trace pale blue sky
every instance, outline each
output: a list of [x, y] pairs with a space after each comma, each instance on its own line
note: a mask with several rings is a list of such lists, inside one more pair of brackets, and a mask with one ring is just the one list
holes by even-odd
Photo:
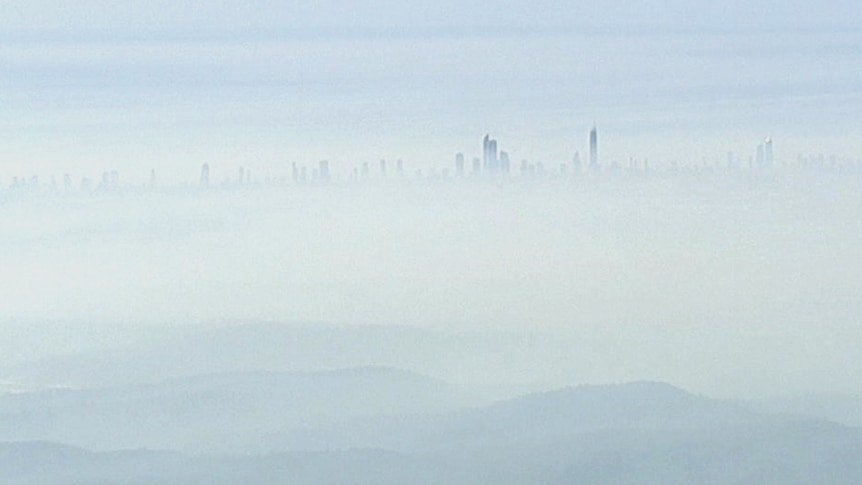
[[723, 161], [731, 150], [744, 162], [766, 135], [775, 138], [778, 157], [795, 160], [797, 153], [822, 152], [852, 159], [862, 156], [858, 113], [862, 106], [862, 35], [859, 4], [843, 0], [826, 6], [796, 0], [760, 2], [570, 2], [554, 1], [405, 3], [387, 0], [303, 2], [47, 1], [10, 0], [0, 6], [0, 183], [12, 176], [73, 174], [76, 179], [119, 168], [127, 181], [145, 181], [153, 167], [168, 180], [194, 180], [201, 163], [210, 162], [217, 176], [231, 176], [241, 164], [261, 175], [284, 175], [288, 162], [312, 163], [329, 158], [336, 172], [348, 173], [356, 162], [403, 158], [411, 169], [450, 165], [456, 151], [474, 157], [481, 136], [491, 132], [514, 158], [557, 164], [585, 151], [586, 133], [595, 121], [600, 127], [604, 159], [650, 158], [654, 163]]
[[678, 0], [605, 1], [519, 0], [505, 2], [440, 0], [435, 2], [407, 2], [392, 0], [322, 0], [311, 2], [269, 0], [237, 1], [203, 1], [135, 0], [120, 2], [109, 0], [69, 1], [47, 0], [7, 0], [0, 7], [0, 30], [35, 29], [90, 31], [109, 30], [119, 32], [171, 30], [177, 31], [226, 30], [311, 30], [338, 27], [354, 29], [399, 29], [403, 27], [461, 27], [480, 28], [597, 26], [643, 24], [662, 25], [708, 24], [730, 27], [737, 25], [757, 26], [784, 25], [832, 25], [859, 26], [862, 9], [857, 2], [846, 0], [819, 2], [800, 0], [733, 1], [725, 2]]
[[[393, 1], [290, 3], [272, 1], [230, 2], [8, 0], [0, 3], [0, 188], [13, 177], [100, 178], [103, 171], [119, 170], [122, 183], [145, 183], [154, 168], [160, 183], [196, 182], [202, 163], [209, 163], [214, 183], [235, 177], [242, 165], [258, 177], [290, 175], [291, 161], [310, 166], [326, 158], [342, 181], [358, 163], [403, 158], [409, 170], [452, 167], [456, 151], [479, 157], [482, 137], [490, 132], [518, 165], [523, 158], [554, 167], [587, 150], [588, 131], [598, 124], [602, 163], [649, 158], [650, 165], [724, 163], [729, 150], [743, 165], [767, 135], [774, 139], [777, 163], [795, 163], [797, 154], [825, 153], [855, 161], [862, 158], [862, 33], [856, 1], [823, 6], [797, 0], [762, 2], [510, 2], [504, 5], [447, 0], [421, 6]], [[374, 191], [339, 184], [330, 190], [195, 192], [177, 198], [157, 192], [128, 197], [32, 199], [3, 198], [0, 295], [14, 304], [0, 308], [0, 318], [71, 318], [94, 322], [194, 322], [227, 317], [342, 322], [530, 326], [586, 333], [599, 367], [621, 371], [585, 377], [596, 380], [666, 379], [693, 389], [730, 391], [817, 388], [859, 391], [860, 229], [858, 178], [817, 186], [817, 178], [788, 178], [787, 188], [755, 190], [663, 179], [638, 190], [603, 192], [586, 184], [408, 185]], [[616, 342], [644, 342], [641, 351], [622, 362]]]

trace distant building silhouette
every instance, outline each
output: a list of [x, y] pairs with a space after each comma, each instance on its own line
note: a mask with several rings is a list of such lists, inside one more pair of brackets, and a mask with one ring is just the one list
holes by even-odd
[[459, 178], [464, 176], [464, 166], [465, 162], [463, 153], [457, 153], [455, 159], [455, 164], [456, 174]]
[[598, 169], [598, 165], [599, 161], [598, 156], [598, 143], [597, 128], [594, 126], [590, 132], [589, 140], [590, 146], [590, 168], [594, 170]]
[[772, 167], [774, 161], [773, 154], [773, 142], [771, 138], [767, 137], [764, 143], [764, 162], [767, 167]]
[[501, 150], [499, 158], [499, 172], [505, 175], [509, 174], [510, 170], [510, 161], [508, 153]]
[[497, 173], [499, 169], [498, 150], [497, 140], [491, 139], [487, 133], [483, 139], [483, 169], [488, 173], [492, 174]]
[[483, 145], [482, 168], [483, 170], [487, 171], [488, 167], [489, 152], [490, 138], [489, 134], [486, 134], [483, 139]]
[[490, 173], [494, 174], [499, 171], [498, 148], [497, 141], [492, 139], [489, 143], [489, 162], [488, 164]]
[[325, 160], [321, 160], [318, 164], [318, 177], [321, 182], [328, 182], [330, 179], [329, 161]]
[[203, 188], [208, 188], [210, 181], [210, 169], [208, 164], [204, 163], [201, 168], [200, 179], [200, 186]]

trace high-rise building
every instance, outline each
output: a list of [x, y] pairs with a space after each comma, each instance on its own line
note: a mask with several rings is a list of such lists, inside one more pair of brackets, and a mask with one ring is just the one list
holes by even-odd
[[487, 133], [483, 139], [483, 152], [482, 165], [482, 169], [486, 171], [488, 170], [489, 162], [489, 155], [490, 137]]
[[206, 188], [210, 186], [210, 167], [208, 163], [204, 163], [206, 164], [201, 165], [201, 187]]
[[321, 182], [328, 182], [330, 179], [329, 162], [326, 160], [320, 160], [318, 166], [318, 177]]
[[455, 164], [456, 174], [459, 178], [464, 176], [464, 166], [465, 162], [463, 153], [457, 153], [455, 159]]
[[498, 148], [497, 141], [493, 139], [489, 141], [489, 159], [488, 164], [489, 172], [493, 174], [499, 172]]
[[767, 137], [764, 143], [764, 162], [767, 167], [772, 167], [773, 163], [773, 142], [771, 138]]
[[385, 178], [386, 176], [386, 161], [382, 159], [379, 162], [380, 173], [381, 177]]
[[495, 173], [499, 171], [498, 145], [496, 140], [492, 139], [486, 134], [483, 140], [483, 169], [488, 173]]
[[594, 170], [598, 168], [598, 142], [597, 129], [595, 125], [590, 132], [589, 140], [590, 144], [590, 168]]
[[499, 158], [499, 172], [505, 175], [509, 174], [510, 170], [510, 161], [508, 153], [501, 150]]

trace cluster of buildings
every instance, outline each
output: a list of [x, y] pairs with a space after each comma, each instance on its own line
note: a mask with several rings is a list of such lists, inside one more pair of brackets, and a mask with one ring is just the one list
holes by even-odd
[[[484, 174], [488, 176], [507, 175], [511, 174], [512, 169], [510, 157], [506, 151], [498, 150], [498, 143], [496, 139], [492, 139], [487, 133], [482, 142], [482, 158], [474, 157], [468, 173], [474, 177]], [[594, 170], [598, 169], [598, 139], [597, 130], [594, 126], [590, 133], [590, 168]], [[532, 164], [526, 160], [522, 160], [520, 166], [520, 172], [522, 176], [531, 176], [544, 171], [542, 164]], [[455, 176], [460, 177], [468, 176], [464, 153], [457, 153], [455, 157]], [[580, 153], [576, 153], [573, 161], [574, 169], [577, 173], [581, 170]], [[560, 166], [561, 173], [565, 173], [566, 164]]]
[[[547, 167], [542, 164], [522, 160], [517, 168], [513, 167], [509, 154], [500, 148], [497, 140], [486, 134], [482, 140], [482, 155], [471, 159], [469, 165], [464, 153], [456, 153], [454, 163], [454, 175], [449, 168], [433, 169], [426, 173], [416, 170], [414, 179], [497, 179], [515, 177], [526, 179], [536, 179], [566, 176], [570, 169], [574, 174], [589, 173], [675, 173], [691, 168], [678, 166], [675, 162], [662, 171], [651, 171], [648, 161], [629, 160], [627, 166], [615, 161], [601, 165], [599, 155], [599, 140], [597, 128], [593, 126], [589, 133], [589, 156], [586, 167], [582, 164], [580, 154], [576, 152], [571, 162]], [[253, 178], [251, 170], [242, 166], [238, 169], [235, 177], [226, 177], [218, 181], [214, 180], [210, 166], [207, 162], [201, 166], [198, 185], [202, 188], [218, 187], [227, 188], [257, 185], [283, 185], [324, 184], [337, 180], [353, 182], [360, 182], [371, 179], [384, 179], [391, 176], [401, 179], [406, 178], [404, 161], [398, 159], [391, 172], [386, 160], [380, 160], [375, 170], [367, 161], [356, 165], [347, 173], [333, 174], [328, 160], [322, 160], [311, 166], [291, 164], [290, 174], [276, 177], [268, 176], [262, 180]], [[748, 169], [752, 171], [764, 171], [772, 168], [775, 163], [773, 140], [768, 137], [756, 147], [755, 155], [748, 159]], [[118, 171], [103, 172], [100, 180], [82, 178], [77, 188], [83, 191], [111, 191], [120, 188]], [[796, 164], [801, 170], [816, 169], [833, 170], [842, 165], [833, 157], [827, 160], [822, 155], [807, 157], [800, 155]], [[61, 190], [56, 180], [52, 178], [50, 185], [42, 184], [38, 177], [22, 178], [15, 177], [9, 185], [9, 189], [28, 189], [48, 187], [53, 190]], [[709, 171], [733, 172], [746, 168], [732, 153], [728, 153], [726, 166], [720, 168], [717, 164], [704, 168]], [[62, 189], [68, 191], [76, 190], [71, 176], [67, 173], [62, 180]], [[862, 173], [862, 162], [850, 163], [852, 172]], [[154, 170], [150, 172], [149, 187], [156, 188], [156, 175]]]

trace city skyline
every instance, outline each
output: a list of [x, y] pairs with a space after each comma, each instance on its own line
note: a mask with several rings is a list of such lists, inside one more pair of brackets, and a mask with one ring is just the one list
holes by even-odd
[[[327, 159], [334, 174], [352, 171], [352, 163], [368, 162], [373, 173], [380, 159], [404, 161], [405, 174], [450, 167], [454, 153], [465, 153], [465, 172], [471, 172], [474, 157], [485, 158], [475, 139], [491, 133], [511, 160], [510, 172], [518, 172], [522, 160], [552, 166], [571, 162], [576, 150], [585, 166], [590, 164], [589, 131], [593, 123], [600, 125], [601, 160], [627, 165], [630, 159], [649, 159], [652, 167], [723, 162], [730, 151], [742, 167], [768, 135], [777, 141], [774, 156], [790, 163], [801, 153], [854, 161], [862, 152], [858, 81], [858, 47], [862, 40], [855, 29], [779, 23], [769, 28], [677, 25], [627, 28], [596, 6], [605, 29], [499, 29], [492, 34], [485, 28], [435, 31], [406, 29], [397, 22], [352, 35], [311, 22], [317, 34], [299, 34], [290, 29], [252, 35], [246, 31], [155, 30], [122, 34], [122, 21], [108, 32], [70, 24], [67, 35], [35, 23], [29, 34], [7, 32], [0, 54], [5, 70], [1, 82], [5, 114], [0, 120], [0, 174], [6, 183], [12, 177], [86, 176], [98, 182], [103, 171], [119, 171], [126, 182], [145, 186], [153, 169], [162, 183], [197, 180], [201, 164], [208, 163], [221, 180], [224, 172], [248, 166], [256, 177], [284, 173], [284, 162], [310, 166]], [[26, 18], [33, 5], [14, 7], [8, 18]], [[106, 9], [105, 20], [127, 13]], [[652, 15], [669, 9], [635, 9]], [[169, 22], [176, 20], [156, 11], [155, 17]], [[787, 6], [775, 5], [771, 12], [787, 11]]]
[[[270, 185], [340, 182], [359, 182], [364, 180], [392, 178], [435, 179], [462, 178], [531, 178], [575, 176], [605, 172], [618, 173], [674, 173], [680, 170], [703, 170], [720, 172], [761, 171], [776, 169], [804, 171], [809, 170], [840, 170], [856, 172], [862, 167], [862, 157], [853, 159], [840, 159], [833, 155], [827, 156], [822, 153], [798, 154], [792, 161], [782, 157], [776, 159], [773, 139], [768, 135], [754, 148], [749, 156], [728, 151], [724, 161], [717, 157], [705, 158], [699, 161], [653, 160], [631, 156], [626, 160], [602, 160], [599, 156], [598, 126], [594, 124], [588, 133], [587, 150], [589, 155], [588, 166], [582, 167], [579, 149], [567, 162], [562, 155], [558, 161], [546, 162], [521, 158], [516, 169], [512, 168], [508, 152], [499, 149], [497, 140], [486, 134], [481, 141], [481, 158], [457, 151], [452, 165], [411, 166], [406, 172], [403, 159], [397, 159], [394, 173], [387, 172], [387, 159], [379, 159], [376, 170], [372, 170], [368, 162], [344, 161], [334, 165], [326, 158], [312, 163], [286, 162], [280, 172], [266, 172], [258, 177], [250, 166], [225, 167], [212, 176], [209, 162], [201, 165], [197, 185], [204, 188], [212, 186], [239, 186], [264, 183]], [[4, 184], [4, 177], [0, 173], [0, 188], [8, 189], [45, 186], [68, 191], [76, 187], [82, 191], [115, 189], [120, 186], [119, 170], [108, 170], [90, 176], [86, 174], [75, 180], [69, 171], [62, 173], [62, 183], [57, 175], [9, 176]], [[160, 183], [167, 185], [188, 185], [191, 180], [169, 180], [160, 182], [155, 169], [149, 169], [146, 184], [137, 183], [131, 186], [155, 187]], [[239, 175], [233, 177], [229, 175], [232, 170]], [[472, 164], [466, 165], [468, 158], [472, 158]]]
[[862, 3], [857, 0], [511, 0], [499, 1], [283, 0], [2, 0], [0, 8], [0, 479], [3, 485], [94, 483], [224, 483], [274, 485], [474, 485], [620, 485], [845, 485], [862, 483], [862, 171]]

